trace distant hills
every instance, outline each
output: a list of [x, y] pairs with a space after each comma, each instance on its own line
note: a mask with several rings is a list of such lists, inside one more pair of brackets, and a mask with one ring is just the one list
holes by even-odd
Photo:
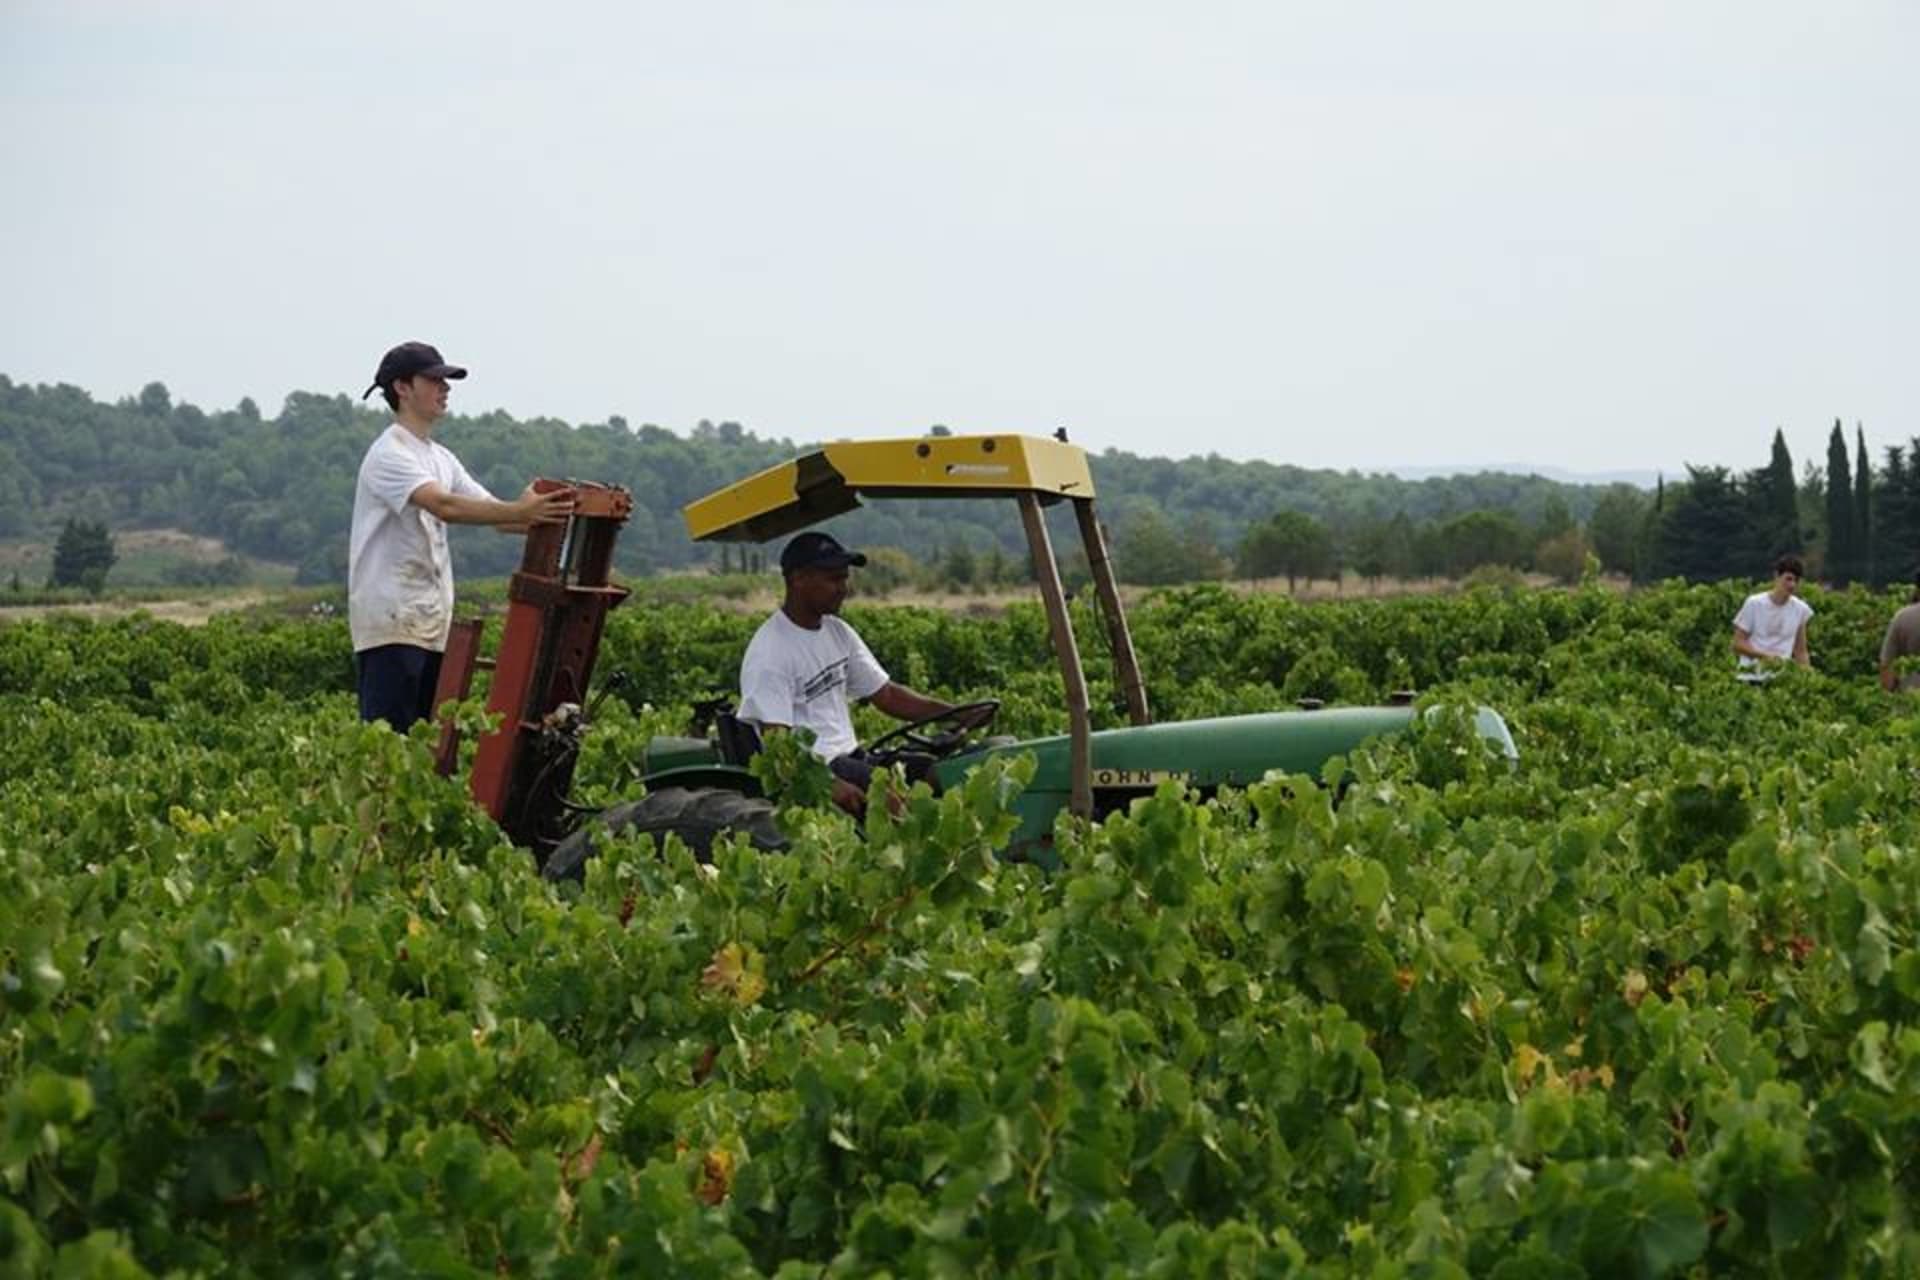
[[[65, 518], [104, 519], [115, 529], [172, 528], [219, 539], [235, 553], [298, 566], [300, 581], [341, 581], [355, 476], [362, 453], [388, 417], [344, 396], [294, 392], [271, 417], [250, 400], [214, 411], [174, 400], [163, 383], [152, 382], [137, 395], [108, 403], [70, 385], [26, 385], [0, 375], [0, 539], [51, 540]], [[1105, 519], [1123, 542], [1129, 527], [1170, 526], [1197, 545], [1231, 555], [1249, 528], [1284, 509], [1312, 515], [1339, 537], [1403, 514], [1413, 523], [1443, 521], [1477, 510], [1500, 512], [1529, 527], [1544, 518], [1585, 520], [1606, 486], [1514, 471], [1399, 476], [1301, 468], [1281, 463], [1200, 457], [1171, 460], [1109, 450], [1093, 456]], [[799, 452], [804, 443], [762, 437], [734, 422], [702, 422], [686, 434], [621, 419], [573, 424], [545, 418], [519, 420], [499, 413], [450, 417], [436, 433], [494, 493], [509, 497], [536, 473], [599, 479], [631, 486], [639, 510], [621, 544], [621, 570], [640, 574], [717, 562], [717, 551], [688, 542], [678, 511], [690, 499]], [[835, 528], [850, 542], [896, 547], [921, 560], [958, 548], [1020, 554], [1021, 534], [1009, 504], [901, 502], [878, 505], [842, 518]], [[460, 529], [457, 534], [462, 573], [485, 574], [508, 571], [516, 556], [515, 543], [486, 532]]]
[[1535, 476], [1568, 485], [1587, 487], [1620, 484], [1651, 490], [1663, 477], [1683, 474], [1684, 468], [1678, 467], [1668, 472], [1646, 469], [1633, 469], [1597, 472], [1577, 472], [1555, 467], [1516, 462], [1506, 462], [1492, 465], [1394, 466], [1381, 469], [1387, 474], [1410, 480], [1418, 480], [1490, 473]]

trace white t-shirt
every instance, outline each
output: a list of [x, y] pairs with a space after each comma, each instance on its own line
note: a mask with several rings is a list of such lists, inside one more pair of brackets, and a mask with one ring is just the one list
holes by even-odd
[[772, 724], [813, 730], [815, 754], [830, 761], [851, 751], [858, 745], [851, 719], [850, 701], [868, 698], [887, 684], [890, 678], [852, 627], [836, 616], [824, 616], [817, 631], [806, 629], [793, 622], [783, 611], [777, 611], [755, 632], [742, 661], [739, 717], [760, 726]]
[[457, 496], [491, 498], [491, 493], [472, 478], [450, 450], [395, 423], [374, 440], [363, 459], [357, 478], [349, 551], [348, 592], [350, 631], [355, 652], [387, 644], [407, 644], [438, 652], [444, 651], [452, 619], [454, 591], [445, 523], [408, 499], [424, 484], [432, 483]]
[[[1767, 654], [1786, 659], [1793, 658], [1796, 638], [1814, 612], [1806, 602], [1797, 596], [1790, 596], [1784, 605], [1775, 604], [1769, 593], [1763, 592], [1748, 597], [1735, 617], [1733, 625], [1746, 632], [1753, 647]], [[1741, 654], [1740, 665], [1747, 667], [1757, 665], [1753, 658]]]

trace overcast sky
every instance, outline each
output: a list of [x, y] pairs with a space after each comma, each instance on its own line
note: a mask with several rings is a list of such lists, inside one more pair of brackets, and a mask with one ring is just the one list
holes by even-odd
[[1054, 3], [419, 4], [0, 0], [0, 373], [121, 397], [154, 378], [203, 407], [251, 396], [271, 413], [290, 389], [359, 394], [385, 346], [420, 337], [473, 368], [455, 407], [686, 428], [704, 417], [798, 439], [1065, 426], [1087, 446], [1356, 467], [1524, 462], [1592, 471], [1713, 462], [1758, 466], [1777, 424], [1801, 459], [1820, 456], [1833, 418], [1864, 422], [1874, 448], [1919, 434], [1920, 5], [1901, 3]]

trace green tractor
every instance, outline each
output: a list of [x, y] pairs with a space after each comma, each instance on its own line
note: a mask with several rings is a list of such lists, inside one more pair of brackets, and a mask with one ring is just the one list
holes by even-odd
[[[1173, 779], [1205, 796], [1223, 786], [1245, 786], [1274, 770], [1316, 775], [1330, 757], [1409, 726], [1416, 712], [1408, 695], [1387, 706], [1299, 709], [1155, 725], [1095, 507], [1094, 485], [1085, 451], [1061, 438], [979, 435], [835, 443], [749, 477], [687, 505], [683, 514], [693, 540], [759, 542], [776, 539], [881, 498], [1012, 499], [1019, 509], [1062, 680], [1067, 733], [1026, 742], [989, 734], [995, 702], [971, 703], [938, 718], [897, 727], [862, 748], [875, 767], [903, 766], [941, 791], [993, 756], [1030, 751], [1036, 772], [1013, 807], [1020, 824], [1005, 853], [1049, 862], [1055, 820], [1063, 809], [1094, 822]], [[510, 611], [498, 661], [487, 665], [477, 657], [478, 623], [457, 624], [442, 671], [441, 697], [465, 697], [477, 665], [496, 670], [489, 706], [504, 722], [478, 745], [472, 792], [516, 841], [532, 848], [549, 879], [578, 878], [592, 850], [593, 823], [581, 828], [565, 795], [586, 723], [580, 709], [605, 615], [626, 593], [608, 581], [612, 542], [629, 509], [623, 490], [586, 490], [567, 533], [531, 534], [526, 558], [509, 588]], [[599, 814], [600, 829], [676, 835], [703, 859], [721, 833], [738, 833], [764, 849], [785, 844], [750, 762], [759, 737], [721, 702], [705, 707], [705, 734], [653, 738], [639, 766], [645, 797]], [[1073, 506], [1129, 727], [1093, 732], [1087, 686], [1044, 510], [1063, 501]], [[1475, 713], [1476, 732], [1510, 760], [1518, 753], [1499, 714], [1482, 707]], [[443, 733], [440, 765], [450, 773], [457, 745], [450, 723]]]

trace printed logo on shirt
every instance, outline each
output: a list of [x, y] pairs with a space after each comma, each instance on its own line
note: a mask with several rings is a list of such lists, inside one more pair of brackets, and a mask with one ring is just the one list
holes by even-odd
[[842, 658], [823, 669], [812, 677], [802, 683], [799, 693], [799, 701], [808, 703], [846, 684], [848, 659]]

